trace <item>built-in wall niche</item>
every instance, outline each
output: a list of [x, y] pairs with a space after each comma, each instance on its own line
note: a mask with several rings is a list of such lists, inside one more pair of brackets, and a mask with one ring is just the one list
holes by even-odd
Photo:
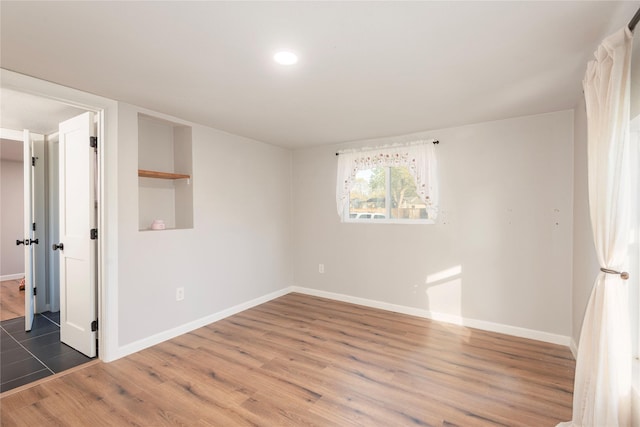
[[157, 231], [175, 229], [186, 229], [193, 228], [192, 127], [183, 125], [142, 114], [138, 114], [138, 178], [139, 212], [139, 230], [152, 230]]

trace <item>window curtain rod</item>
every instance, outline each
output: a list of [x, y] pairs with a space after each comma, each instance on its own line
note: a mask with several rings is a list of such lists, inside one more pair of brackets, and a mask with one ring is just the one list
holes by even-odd
[[[435, 145], [439, 144], [439, 140], [435, 139], [431, 142]], [[340, 155], [340, 152], [336, 152], [335, 155], [338, 156]], [[383, 146], [382, 148], [384, 148]]]
[[640, 20], [640, 7], [631, 20], [628, 25], [629, 30], [632, 32], [633, 32], [636, 26]]

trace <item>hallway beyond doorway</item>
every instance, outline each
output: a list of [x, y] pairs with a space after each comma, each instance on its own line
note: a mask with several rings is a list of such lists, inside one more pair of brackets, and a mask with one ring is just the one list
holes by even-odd
[[24, 291], [19, 291], [20, 279], [8, 280], [0, 282], [0, 321], [3, 321], [20, 317], [24, 317]]

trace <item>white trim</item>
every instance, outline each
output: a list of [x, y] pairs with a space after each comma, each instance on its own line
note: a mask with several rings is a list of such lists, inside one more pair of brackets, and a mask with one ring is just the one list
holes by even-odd
[[234, 306], [196, 320], [151, 336], [120, 347], [114, 356], [111, 361], [134, 353], [192, 331], [241, 312], [285, 295], [292, 291], [292, 287], [287, 287], [282, 289], [240, 304]]
[[640, 359], [634, 358], [632, 365], [632, 390], [631, 394], [632, 408], [632, 415], [631, 426], [640, 426]]
[[17, 274], [12, 274], [0, 276], [0, 281], [4, 281], [15, 280], [21, 279], [25, 277], [25, 274], [23, 273], [15, 273]]
[[[426, 225], [432, 225], [436, 223], [434, 219], [409, 219], [387, 218], [369, 219], [365, 219], [345, 218], [343, 223], [358, 224], [390, 224], [413, 225], [419, 224]], [[349, 215], [348, 208], [348, 204], [345, 215], [348, 217]]]
[[571, 338], [570, 340], [569, 347], [574, 359], [577, 359], [578, 349], [577, 343], [575, 342], [574, 338]]
[[0, 138], [10, 140], [23, 142], [23, 136], [24, 138], [23, 130], [18, 131], [18, 130], [9, 129], [5, 128], [0, 128]]
[[571, 341], [570, 337], [551, 333], [491, 322], [474, 319], [469, 319], [464, 317], [441, 313], [433, 312], [427, 310], [399, 305], [341, 294], [301, 287], [293, 286], [291, 291], [309, 295], [321, 297], [354, 304], [396, 312], [453, 324], [530, 339], [537, 340], [560, 345], [569, 346]]

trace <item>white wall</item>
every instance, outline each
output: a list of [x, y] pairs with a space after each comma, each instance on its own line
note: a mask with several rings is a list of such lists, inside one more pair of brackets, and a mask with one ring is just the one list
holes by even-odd
[[[290, 151], [161, 115], [120, 102], [118, 109], [118, 217], [118, 344], [123, 354], [168, 337], [176, 331], [184, 331], [184, 325], [190, 325], [235, 306], [280, 291], [292, 285], [291, 252], [291, 155]], [[137, 141], [138, 112], [193, 126], [193, 175], [194, 229], [138, 232], [138, 152]], [[185, 299], [180, 302], [175, 301], [176, 287], [185, 287]]]
[[[335, 146], [296, 150], [293, 157], [294, 243], [294, 278], [296, 286], [428, 311], [436, 317], [474, 319], [482, 325], [515, 332], [519, 327], [530, 331], [523, 334], [566, 343], [571, 332], [573, 130], [573, 111], [552, 113], [427, 132], [399, 138], [385, 138]], [[341, 224], [335, 208], [336, 149], [351, 146], [371, 146], [420, 138], [439, 138], [437, 149], [441, 181], [441, 214], [436, 225], [413, 225]], [[459, 272], [429, 284], [427, 277], [450, 270]], [[325, 263], [326, 274], [318, 274], [318, 263]]]
[[0, 254], [1, 258], [0, 267], [0, 276], [7, 277], [24, 274], [24, 246], [16, 246], [15, 241], [24, 239], [24, 226], [23, 179], [23, 162], [1, 160], [0, 165]]
[[573, 192], [574, 206], [573, 219], [574, 223], [573, 238], [573, 272], [572, 295], [572, 346], [577, 346], [587, 303], [596, 277], [599, 270], [599, 265], [595, 249], [591, 227], [589, 208], [587, 174], [587, 122], [585, 101], [583, 99], [575, 109], [574, 132], [574, 169]]

